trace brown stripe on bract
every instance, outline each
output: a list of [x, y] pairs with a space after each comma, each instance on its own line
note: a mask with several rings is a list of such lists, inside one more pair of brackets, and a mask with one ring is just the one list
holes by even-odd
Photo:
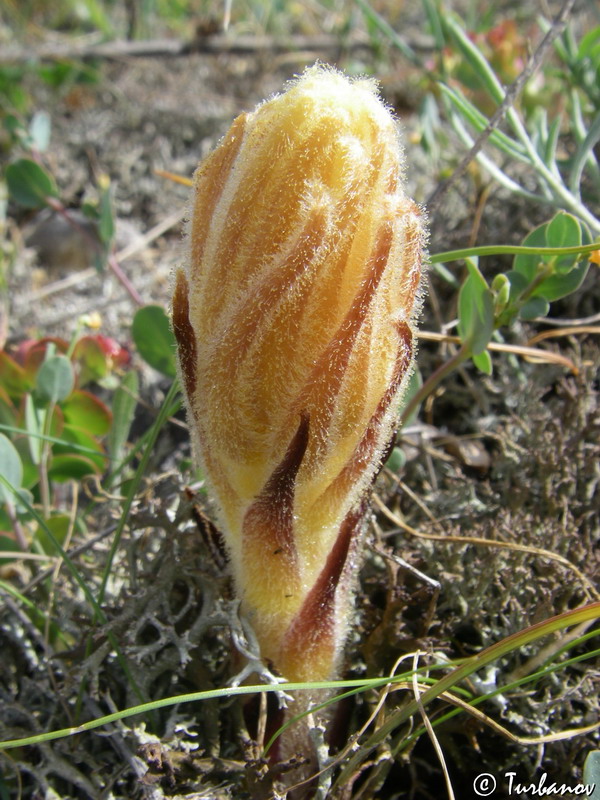
[[225, 184], [243, 141], [247, 118], [248, 114], [242, 113], [236, 118], [222, 143], [200, 165], [195, 175], [195, 198], [191, 231], [191, 253], [190, 276], [195, 278], [203, 256], [206, 242], [209, 235], [215, 209], [224, 189]]
[[399, 321], [396, 326], [400, 339], [392, 379], [384, 395], [381, 399], [360, 441], [346, 465], [321, 496], [316, 500], [316, 504], [321, 504], [327, 501], [328, 496], [339, 496], [347, 493], [361, 477], [366, 467], [372, 460], [375, 454], [379, 440], [379, 429], [392, 401], [396, 396], [401, 382], [410, 366], [412, 358], [412, 332], [408, 324]]
[[[314, 209], [291, 250], [280, 265], [268, 272], [263, 280], [247, 299], [220, 336], [215, 348], [208, 358], [231, 365], [231, 379], [243, 363], [243, 358], [253, 342], [257, 333], [265, 326], [265, 321], [272, 309], [276, 308], [283, 298], [291, 289], [313, 260], [317, 249], [324, 242], [327, 223], [326, 214], [323, 209]], [[305, 294], [311, 289], [308, 281], [303, 290]]]
[[308, 445], [309, 427], [309, 414], [302, 413], [299, 426], [280, 464], [274, 471], [259, 495], [246, 512], [242, 529], [242, 539], [244, 550], [256, 553], [255, 546], [259, 548], [258, 552], [277, 556], [280, 565], [288, 564], [296, 571], [297, 555], [294, 537], [294, 498], [296, 477]]
[[225, 546], [223, 534], [212, 521], [197, 503], [193, 503], [191, 512], [202, 539], [212, 558], [216, 566], [223, 572], [228, 564], [229, 558]]
[[355, 297], [349, 310], [333, 338], [318, 360], [307, 383], [300, 395], [297, 404], [314, 409], [313, 416], [313, 434], [323, 443], [329, 435], [329, 424], [332, 418], [340, 389], [352, 352], [355, 341], [359, 333], [387, 265], [392, 244], [394, 231], [391, 224], [387, 221], [380, 228], [368, 269], [368, 277]]
[[172, 318], [173, 329], [178, 345], [180, 365], [189, 402], [191, 408], [196, 385], [197, 349], [195, 333], [190, 321], [189, 316], [188, 284], [183, 270], [178, 270], [172, 304], [173, 313]]
[[[281, 661], [284, 675], [286, 671], [284, 664], [295, 670], [302, 669], [305, 663], [309, 674], [316, 665], [316, 661], [331, 659], [327, 673], [334, 669], [335, 645], [335, 599], [340, 580], [347, 566], [352, 544], [362, 526], [366, 505], [362, 502], [357, 508], [348, 513], [341, 526], [336, 540], [328, 556], [324, 567], [306, 598], [300, 610], [288, 628], [281, 647]], [[307, 674], [306, 678], [318, 679], [328, 677], [324, 674], [314, 675]]]

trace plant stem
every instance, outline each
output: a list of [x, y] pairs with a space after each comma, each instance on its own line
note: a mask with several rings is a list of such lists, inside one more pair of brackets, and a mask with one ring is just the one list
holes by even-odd
[[9, 517], [18, 547], [23, 551], [28, 551], [28, 543], [22, 527], [17, 515], [15, 507], [8, 499], [5, 499], [4, 504], [7, 515]]
[[403, 410], [401, 415], [399, 428], [401, 429], [404, 424], [412, 415], [416, 409], [435, 389], [443, 380], [471, 356], [470, 343], [464, 342], [458, 350], [452, 357], [437, 368], [422, 385]]
[[477, 256], [500, 255], [535, 255], [541, 258], [546, 256], [587, 255], [598, 249], [598, 242], [588, 245], [560, 248], [501, 245], [491, 245], [446, 251], [429, 256], [429, 264], [443, 263]]

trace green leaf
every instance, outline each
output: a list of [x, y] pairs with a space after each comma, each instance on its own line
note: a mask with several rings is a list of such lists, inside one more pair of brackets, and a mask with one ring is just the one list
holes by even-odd
[[123, 459], [124, 450], [134, 416], [137, 404], [138, 384], [138, 374], [134, 371], [130, 371], [124, 375], [120, 385], [114, 393], [112, 406], [113, 422], [107, 441], [108, 452], [113, 462], [113, 468], [117, 470]]
[[[107, 458], [103, 448], [99, 441], [83, 429], [69, 425], [65, 425], [60, 437], [61, 441], [53, 446], [53, 453], [57, 455], [76, 455], [85, 459], [94, 465], [95, 471], [99, 474], [105, 470], [107, 462]], [[81, 452], [79, 448], [85, 448], [85, 452]]]
[[81, 388], [91, 382], [98, 381], [105, 377], [108, 373], [109, 369], [106, 355], [97, 339], [91, 336], [87, 336], [81, 338], [74, 347], [72, 358], [79, 366], [79, 377], [78, 384]]
[[520, 318], [527, 320], [531, 320], [539, 317], [543, 317], [547, 315], [549, 311], [550, 305], [548, 301], [545, 297], [533, 296], [523, 305], [519, 311]]
[[432, 269], [447, 283], [454, 289], [459, 290], [460, 283], [451, 271], [446, 267], [444, 263], [437, 262], [432, 264]]
[[576, 291], [581, 285], [588, 272], [590, 266], [590, 262], [584, 259], [578, 263], [575, 267], [565, 274], [556, 274], [549, 277], [538, 286], [533, 293], [533, 297], [542, 297], [551, 302], [560, 299], [569, 295]]
[[55, 456], [51, 459], [48, 471], [48, 475], [51, 480], [60, 483], [72, 480], [80, 480], [87, 476], [102, 473], [93, 462], [84, 456], [75, 454], [61, 454]]
[[56, 549], [47, 531], [50, 530], [56, 540], [63, 546], [69, 530], [70, 522], [70, 517], [65, 514], [58, 514], [45, 520], [45, 528], [38, 526], [34, 534], [33, 539], [40, 547], [44, 554], [55, 555]]
[[11, 398], [18, 400], [31, 388], [31, 382], [25, 370], [4, 351], [0, 351], [0, 383]]
[[[13, 444], [6, 435], [0, 433], [0, 475], [8, 481], [15, 489], [19, 489], [22, 485], [23, 475], [23, 468], [20, 456]], [[0, 482], [0, 502], [9, 502], [14, 504], [13, 493]]]
[[42, 365], [37, 375], [36, 384], [36, 389], [40, 397], [49, 402], [59, 402], [66, 399], [71, 393], [75, 382], [72, 364], [66, 356], [62, 355], [58, 355], [47, 358]]
[[587, 755], [584, 763], [582, 779], [582, 783], [588, 786], [595, 785], [592, 793], [587, 795], [590, 800], [600, 800], [600, 750], [592, 750]]
[[[558, 212], [548, 224], [546, 230], [546, 243], [548, 247], [575, 247], [582, 245], [582, 235], [581, 226], [578, 220], [572, 215], [565, 212]], [[565, 256], [555, 261], [555, 267], [556, 271], [562, 273], [569, 272], [573, 267], [577, 261], [577, 256]]]
[[590, 58], [596, 63], [600, 62], [600, 25], [590, 30], [582, 37], [578, 51], [578, 59]]
[[0, 384], [0, 424], [2, 425], [15, 426], [17, 421], [17, 410], [2, 386]]
[[[537, 254], [518, 254], [513, 261], [513, 270], [525, 277], [524, 288], [533, 281], [537, 273], [539, 267], [543, 262], [543, 257]], [[549, 223], [545, 223], [537, 227], [526, 236], [522, 243], [523, 246], [538, 248], [546, 247], [546, 230]], [[509, 272], [509, 277], [512, 285], [513, 283]]]
[[80, 428], [93, 435], [100, 436], [107, 434], [111, 426], [112, 414], [105, 404], [98, 398], [89, 392], [80, 390], [72, 391], [68, 398], [61, 406], [66, 423], [72, 426]]
[[[573, 215], [560, 211], [550, 221], [534, 229], [523, 241], [523, 246], [541, 248], [548, 247], [557, 248], [582, 246], [582, 231], [580, 222]], [[565, 274], [571, 271], [577, 263], [579, 256], [575, 254], [567, 255], [561, 257], [551, 256], [518, 254], [515, 258], [513, 264], [514, 270], [525, 276], [527, 283], [531, 283], [536, 277], [540, 269], [545, 265], [552, 271]], [[535, 293], [546, 296], [545, 292], [539, 292], [539, 288]]]
[[469, 259], [466, 261], [469, 271], [469, 275], [460, 290], [458, 307], [459, 315], [458, 329], [461, 340], [469, 345], [471, 353], [477, 355], [486, 350], [494, 329], [494, 297], [485, 280], [474, 262]]
[[401, 447], [394, 447], [390, 455], [385, 464], [386, 467], [395, 473], [399, 473], [406, 463], [406, 456]]
[[491, 375], [493, 370], [491, 355], [488, 350], [484, 350], [484, 351], [476, 355], [472, 355], [472, 360], [476, 367], [482, 372], [487, 375]]
[[512, 301], [522, 293], [526, 289], [529, 284], [529, 281], [523, 273], [515, 270], [510, 270], [505, 274], [510, 284], [510, 301]]
[[13, 200], [27, 208], [40, 208], [47, 204], [47, 197], [58, 197], [58, 191], [54, 179], [45, 169], [35, 162], [29, 159], [20, 159], [7, 166], [5, 174], [9, 193]]
[[14, 443], [16, 448], [19, 453], [23, 467], [23, 477], [22, 486], [29, 489], [34, 488], [39, 482], [40, 476], [38, 467], [32, 456], [31, 448], [33, 437], [30, 436], [25, 438], [20, 437]]
[[176, 377], [175, 356], [175, 341], [167, 315], [161, 306], [149, 305], [138, 310], [135, 315], [132, 326], [132, 335], [137, 348], [143, 359], [156, 370], [171, 378]]
[[[411, 373], [408, 381], [406, 385], [406, 390], [402, 396], [398, 416], [401, 417], [403, 411], [421, 388], [423, 383], [422, 375], [418, 369], [414, 369]], [[417, 419], [419, 413], [420, 405], [415, 408], [413, 413], [405, 420], [403, 420], [403, 428], [407, 427]]]

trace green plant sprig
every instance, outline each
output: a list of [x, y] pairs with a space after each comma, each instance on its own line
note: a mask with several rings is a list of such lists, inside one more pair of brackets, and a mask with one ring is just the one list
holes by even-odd
[[[505, 116], [513, 135], [498, 130], [499, 118], [495, 123], [476, 107], [461, 90], [450, 86], [444, 81], [438, 85], [449, 118], [456, 132], [467, 147], [474, 149], [475, 142], [465, 125], [469, 126], [480, 136], [487, 136], [488, 142], [501, 153], [530, 167], [537, 179], [538, 190], [532, 192], [513, 179], [482, 150], [473, 155], [496, 181], [514, 193], [543, 204], [549, 204], [573, 213], [587, 225], [594, 235], [600, 234], [600, 221], [581, 199], [581, 183], [584, 172], [589, 165], [598, 167], [592, 150], [600, 137], [600, 116], [586, 122], [580, 113], [578, 120], [579, 142], [574, 158], [566, 165], [560, 162], [557, 155], [561, 123], [559, 117], [549, 124], [546, 110], [540, 110], [526, 122], [511, 103], [506, 109]], [[459, 17], [443, 13], [435, 3], [439, 22], [447, 43], [456, 47], [461, 57], [477, 78], [479, 85], [491, 102], [500, 108], [505, 102], [507, 95], [498, 76], [482, 52], [466, 31]]]
[[[79, 725], [12, 740], [0, 741], [0, 750], [4, 750], [42, 743], [90, 731], [117, 721], [176, 705], [213, 699], [263, 693], [347, 689], [351, 688], [374, 689], [405, 680], [407, 675], [366, 679], [339, 680], [301, 683], [270, 684], [232, 687], [191, 693], [163, 698], [138, 705], [100, 717]], [[430, 687], [420, 698], [422, 705], [427, 704], [481, 668], [516, 650], [557, 631], [579, 624], [600, 619], [600, 601], [561, 614], [527, 628], [506, 638], [464, 661]], [[369, 739], [364, 748], [349, 762], [342, 775], [346, 774], [357, 760], [362, 761], [374, 747], [399, 725], [418, 711], [418, 704], [414, 701], [406, 708], [396, 713]]]
[[600, 602], [595, 602], [574, 610], [557, 615], [509, 636], [468, 659], [438, 681], [421, 695], [418, 700], [412, 700], [405, 706], [392, 714], [346, 763], [337, 781], [337, 785], [342, 785], [360, 766], [368, 758], [370, 753], [396, 729], [419, 712], [420, 707], [424, 707], [481, 668], [547, 635], [571, 626], [600, 619]]

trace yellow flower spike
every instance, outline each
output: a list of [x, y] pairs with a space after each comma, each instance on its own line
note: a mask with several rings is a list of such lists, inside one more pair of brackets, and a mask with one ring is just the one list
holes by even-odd
[[412, 363], [413, 317], [418, 290], [425, 233], [419, 208], [405, 195], [398, 127], [370, 80], [351, 80], [330, 68], [316, 65], [290, 84], [288, 90], [237, 118], [218, 147], [196, 171], [189, 234], [189, 262], [176, 273], [173, 303], [173, 322], [195, 453], [219, 506], [220, 519], [242, 608], [255, 630], [264, 658], [291, 681], [326, 679], [335, 673], [346, 634], [352, 586], [369, 491], [392, 435], [400, 399]]

